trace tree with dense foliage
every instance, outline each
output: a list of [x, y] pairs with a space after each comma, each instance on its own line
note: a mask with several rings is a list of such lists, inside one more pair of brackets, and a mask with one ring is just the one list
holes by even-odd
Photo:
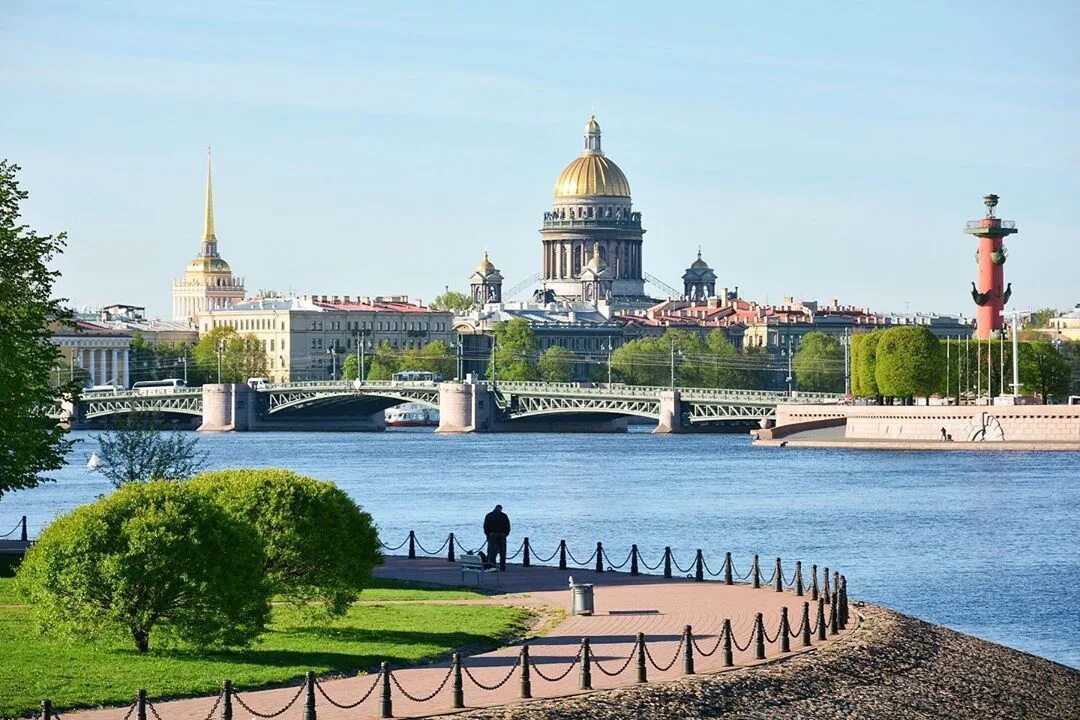
[[30, 549], [17, 574], [16, 585], [32, 605], [35, 619], [41, 629], [80, 638], [106, 632], [127, 633], [140, 653], [149, 650], [152, 635], [160, 634], [202, 647], [247, 645], [262, 632], [270, 616], [270, 585], [265, 578], [263, 544], [247, 524], [231, 516], [214, 501], [182, 483], [154, 482], [125, 486], [109, 496], [79, 508], [53, 522]]
[[798, 389], [809, 392], [843, 393], [845, 388], [844, 350], [841, 341], [818, 330], [806, 334], [802, 337], [799, 348], [792, 360]]
[[[191, 347], [183, 343], [161, 342], [152, 342], [139, 333], [135, 333], [132, 338], [130, 347], [129, 374], [133, 381], [158, 380], [170, 378], [187, 378], [187, 383], [192, 386], [202, 385], [211, 375], [205, 367], [200, 367], [193, 356]], [[212, 377], [216, 380], [216, 349], [215, 351]]]
[[470, 310], [473, 306], [473, 301], [468, 295], [456, 291], [449, 290], [437, 296], [432, 302], [430, 306], [433, 309], [462, 313]]
[[705, 336], [670, 327], [660, 338], [641, 338], [626, 343], [612, 353], [612, 366], [619, 380], [628, 384], [660, 386], [670, 384], [672, 367], [674, 361], [675, 385], [698, 387], [758, 387], [763, 380], [762, 376], [767, 360], [763, 353], [749, 352], [740, 353], [731, 345], [722, 329], [715, 329]]
[[852, 395], [859, 397], [863, 396], [861, 381], [858, 370], [859, 362], [861, 357], [862, 345], [864, 334], [858, 333], [851, 337], [850, 343], [849, 364], [848, 372], [850, 377], [851, 391]]
[[[254, 334], [242, 335], [233, 328], [225, 326], [219, 326], [202, 335], [192, 351], [196, 366], [213, 382], [230, 383], [244, 383], [248, 378], [265, 376], [267, 371], [266, 354], [261, 343]], [[219, 349], [220, 347], [220, 380], [218, 376]]]
[[1043, 328], [1047, 327], [1049, 320], [1059, 314], [1059, 311], [1054, 308], [1042, 308], [1042, 309], [1032, 312], [1025, 323], [1027, 327], [1034, 328]]
[[938, 338], [925, 327], [911, 326], [899, 326], [883, 331], [876, 347], [875, 378], [878, 391], [884, 396], [909, 399], [916, 395], [928, 397], [938, 388], [944, 369], [944, 356]]
[[389, 342], [384, 340], [375, 349], [373, 353], [369, 352], [366, 359], [366, 366], [365, 370], [367, 374], [366, 380], [375, 381], [382, 381], [391, 380], [394, 373], [401, 369], [400, 358], [397, 352]]
[[42, 474], [62, 467], [64, 457], [72, 444], [51, 414], [61, 396], [75, 402], [82, 384], [79, 379], [72, 380], [70, 370], [66, 377], [58, 377], [56, 370], [61, 358], [60, 350], [51, 341], [50, 327], [70, 326], [71, 316], [62, 299], [53, 297], [53, 286], [60, 274], [49, 266], [66, 245], [66, 234], [42, 236], [20, 223], [20, 203], [29, 196], [15, 181], [19, 166], [0, 159], [0, 498], [8, 491], [33, 487], [49, 479]]
[[553, 345], [542, 354], [537, 364], [537, 372], [541, 380], [548, 382], [569, 382], [574, 376], [573, 370], [574, 354], [562, 346]]
[[64, 392], [72, 383], [76, 383], [81, 389], [92, 385], [92, 379], [89, 372], [71, 360], [70, 354], [64, 353], [58, 358], [57, 363], [50, 375], [50, 384], [58, 394]]
[[193, 476], [205, 465], [206, 455], [196, 449], [199, 439], [196, 434], [162, 430], [159, 416], [150, 412], [132, 412], [121, 417], [118, 426], [102, 433], [98, 439], [101, 464], [97, 470], [117, 488], [127, 484], [155, 480], [184, 480]]
[[855, 336], [859, 345], [857, 365], [853, 360], [852, 377], [858, 377], [858, 392], [854, 392], [855, 383], [853, 383], [853, 394], [863, 397], [880, 398], [882, 395], [876, 377], [877, 350], [883, 331], [875, 331], [868, 333], [862, 333]]
[[1019, 369], [1020, 379], [1025, 393], [1038, 395], [1046, 402], [1067, 397], [1070, 392], [1072, 377], [1072, 367], [1068, 360], [1048, 342], [1033, 342], [1020, 345], [1019, 360]]
[[518, 381], [531, 381], [537, 379], [536, 366], [537, 343], [532, 325], [525, 318], [515, 318], [508, 321], [501, 321], [494, 324], [493, 330], [495, 346], [494, 362], [489, 364], [486, 377], [491, 380], [497, 371], [497, 380]]
[[349, 496], [331, 482], [321, 481], [285, 470], [259, 469], [214, 471], [202, 474], [187, 483], [195, 490], [213, 499], [235, 520], [251, 525], [265, 552], [265, 571], [273, 592], [299, 604], [315, 602], [332, 614], [342, 615], [356, 599], [361, 590], [370, 584], [372, 569], [382, 563], [376, 528], [370, 515], [362, 510]]
[[[341, 380], [357, 380], [360, 363], [356, 353], [351, 353], [345, 357], [341, 367]], [[365, 375], [369, 368], [365, 367]]]

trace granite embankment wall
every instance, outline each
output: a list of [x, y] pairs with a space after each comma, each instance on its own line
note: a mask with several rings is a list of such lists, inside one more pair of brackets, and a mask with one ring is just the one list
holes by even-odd
[[1008, 405], [974, 406], [855, 406], [783, 405], [778, 407], [776, 429], [760, 432], [761, 439], [774, 439], [790, 436], [797, 432], [835, 425], [845, 424], [844, 438], [849, 440], [910, 441], [940, 441], [942, 428], [957, 442], [984, 441], [1080, 443], [1080, 406]]

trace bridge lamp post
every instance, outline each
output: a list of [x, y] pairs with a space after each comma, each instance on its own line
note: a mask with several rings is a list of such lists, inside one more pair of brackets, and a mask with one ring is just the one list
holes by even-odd
[[222, 354], [224, 346], [224, 340], [219, 339], [217, 343], [217, 381], [219, 385], [221, 382], [221, 376]]
[[332, 345], [331, 347], [327, 349], [327, 354], [331, 356], [332, 360], [332, 366], [331, 381], [336, 380], [336, 345]]
[[180, 360], [183, 366], [183, 376], [184, 384], [187, 385], [188, 377], [188, 364], [186, 354], [186, 345], [184, 349], [184, 354]]
[[606, 346], [607, 356], [607, 384], [610, 386], [612, 382], [612, 355], [613, 345], [610, 337]]
[[[675, 372], [676, 350], [674, 340], [671, 344], [670, 367], [670, 387], [673, 391], [675, 387]], [[683, 354], [681, 350], [678, 351], [678, 356], [682, 358]]]
[[787, 355], [788, 367], [786, 380], [788, 391], [788, 396], [790, 397], [792, 393], [793, 372], [792, 363], [792, 338], [790, 333], [787, 338]]

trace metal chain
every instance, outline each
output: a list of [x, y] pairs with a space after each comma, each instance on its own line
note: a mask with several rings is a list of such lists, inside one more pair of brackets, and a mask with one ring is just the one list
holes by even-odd
[[774, 566], [772, 573], [767, 580], [761, 576], [761, 584], [767, 586], [772, 585], [776, 577], [776, 570]]
[[548, 682], [558, 682], [567, 677], [580, 660], [580, 647], [579, 652], [573, 659], [565, 671], [561, 674], [555, 677], [548, 676], [543, 673], [530, 655], [529, 662], [534, 672], [542, 679]]
[[524, 546], [524, 540], [516, 552], [508, 556], [506, 560], [510, 560], [515, 558], [523, 552]]
[[622, 564], [616, 565], [612, 563], [609, 555], [605, 549], [604, 553], [604, 557], [608, 565], [609, 569], [617, 570], [623, 568], [629, 563], [633, 556], [634, 552], [635, 551], [631, 550], [626, 559]]
[[450, 540], [449, 535], [448, 535], [446, 540], [443, 543], [438, 549], [434, 551], [430, 551], [423, 547], [417, 538], [416, 542], [416, 546], [425, 554], [430, 556], [434, 556], [441, 555], [442, 551], [446, 548]]
[[147, 699], [146, 706], [156, 720], [162, 720], [161, 716], [158, 713], [153, 703], [148, 700]]
[[558, 548], [547, 558], [542, 558], [538, 555], [534, 555], [533, 559], [540, 563], [545, 563], [550, 562], [560, 553]]
[[589, 653], [592, 659], [594, 666], [603, 674], [609, 677], [616, 677], [625, 671], [636, 655], [637, 649], [637, 645], [636, 643], [630, 654], [618, 671], [611, 672], [604, 668], [590, 646]]
[[403, 547], [408, 543], [408, 537], [402, 542], [402, 543], [395, 547], [391, 547], [385, 543], [380, 540], [380, 544], [382, 548], [392, 552], [399, 550]]
[[651, 566], [644, 562], [644, 561], [639, 554], [639, 563], [645, 568], [650, 571], [654, 571], [660, 568], [663, 563], [663, 557], [655, 566]]
[[421, 703], [429, 701], [439, 694], [449, 680], [453, 673], [453, 667], [451, 667], [446, 674], [435, 690], [426, 696], [413, 696], [404, 689], [392, 672], [388, 673], [392, 681], [404, 697], [414, 702]]
[[740, 645], [732, 633], [731, 639], [732, 643], [736, 650], [741, 652], [749, 649], [754, 638], [752, 632], [750, 637], [744, 646]]
[[723, 641], [724, 637], [723, 631], [721, 631], [712, 650], [705, 652], [697, 642], [696, 638], [691, 633], [691, 640], [696, 651], [700, 655], [704, 657], [708, 657], [716, 653]]
[[680, 642], [678, 645], [676, 652], [671, 661], [666, 666], [661, 667], [654, 661], [647, 644], [645, 648], [645, 653], [647, 658], [654, 668], [660, 672], [665, 672], [672, 668], [682, 653], [684, 643]]
[[[129, 719], [136, 709], [137, 703], [135, 700], [129, 707], [123, 719], [124, 720], [129, 720]], [[59, 716], [54, 713], [54, 718]]]
[[744, 574], [738, 573], [737, 569], [734, 568], [734, 565], [732, 561], [732, 572], [735, 579], [740, 581], [749, 579], [753, 572], [753, 566]]
[[[205, 720], [211, 720], [216, 712], [222, 700], [224, 693], [223, 689], [217, 696], [213, 705], [207, 714]], [[156, 717], [157, 715], [156, 710], [154, 713]]]
[[789, 637], [798, 637], [802, 632], [804, 626], [808, 624], [808, 617], [804, 616], [800, 620], [798, 627], [793, 629], [789, 622]]
[[675, 559], [674, 554], [672, 554], [672, 564], [679, 572], [684, 573], [689, 573], [693, 569], [694, 563], [693, 561], [687, 568], [682, 568]]
[[761, 627], [763, 637], [767, 643], [771, 644], [775, 643], [779, 640], [781, 627], [778, 627], [776, 632], [773, 637], [770, 637], [763, 623]]
[[703, 570], [711, 576], [715, 577], [723, 574], [723, 569], [718, 572], [712, 572], [707, 563], [703, 558]]
[[9, 536], [13, 534], [22, 527], [22, 520], [20, 520], [15, 526], [12, 530], [4, 534], [0, 535], [0, 538], [4, 538]]
[[494, 685], [487, 685], [477, 680], [473, 675], [467, 666], [463, 664], [462, 668], [470, 681], [483, 690], [491, 691], [497, 690], [506, 684], [513, 676], [521, 662], [522, 654], [519, 652], [512, 667], [509, 670], [506, 676]]
[[296, 693], [290, 701], [282, 708], [275, 712], [267, 714], [261, 713], [250, 707], [241, 697], [238, 693], [234, 693], [233, 697], [242, 708], [256, 717], [266, 719], [278, 717], [286, 712], [300, 697], [303, 693], [306, 687], [306, 682], [298, 688]]
[[569, 558], [575, 565], [584, 566], [590, 565], [596, 557], [596, 550], [594, 549], [591, 555], [585, 561], [581, 561], [575, 558], [567, 547], [567, 554]]
[[374, 691], [378, 686], [382, 676], [381, 671], [375, 675], [375, 680], [371, 687], [355, 702], [350, 704], [339, 703], [330, 697], [323, 688], [321, 683], [316, 680], [316, 687], [320, 694], [333, 706], [337, 708], [346, 710], [354, 708], [363, 703]]

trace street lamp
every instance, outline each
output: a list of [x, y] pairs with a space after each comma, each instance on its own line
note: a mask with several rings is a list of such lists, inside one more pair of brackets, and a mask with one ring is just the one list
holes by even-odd
[[612, 356], [613, 344], [611, 339], [609, 336], [606, 347], [607, 353], [607, 383], [610, 388], [612, 382]]
[[337, 351], [336, 345], [332, 345], [331, 347], [327, 349], [327, 354], [332, 357], [332, 368], [331, 381], [336, 380], [336, 359]]
[[224, 341], [220, 339], [217, 342], [217, 381], [219, 385], [221, 382], [221, 376], [222, 354], [224, 347]]
[[[675, 387], [675, 366], [676, 352], [674, 339], [671, 343], [670, 368], [670, 387], [673, 391]], [[679, 357], [682, 357], [683, 353], [680, 349], [678, 352]]]
[[[365, 376], [365, 339], [370, 332], [366, 329], [361, 329], [357, 328], [357, 355], [358, 369], [357, 382], [360, 383], [364, 382]], [[369, 345], [371, 341], [366, 341]]]
[[186, 354], [186, 345], [183, 350], [184, 354], [180, 360], [183, 365], [183, 378], [185, 386], [187, 385], [188, 377], [188, 364]]
[[792, 338], [790, 333], [787, 338], [787, 353], [788, 367], [786, 381], [788, 388], [788, 396], [790, 397], [792, 393], [793, 370], [792, 367]]

